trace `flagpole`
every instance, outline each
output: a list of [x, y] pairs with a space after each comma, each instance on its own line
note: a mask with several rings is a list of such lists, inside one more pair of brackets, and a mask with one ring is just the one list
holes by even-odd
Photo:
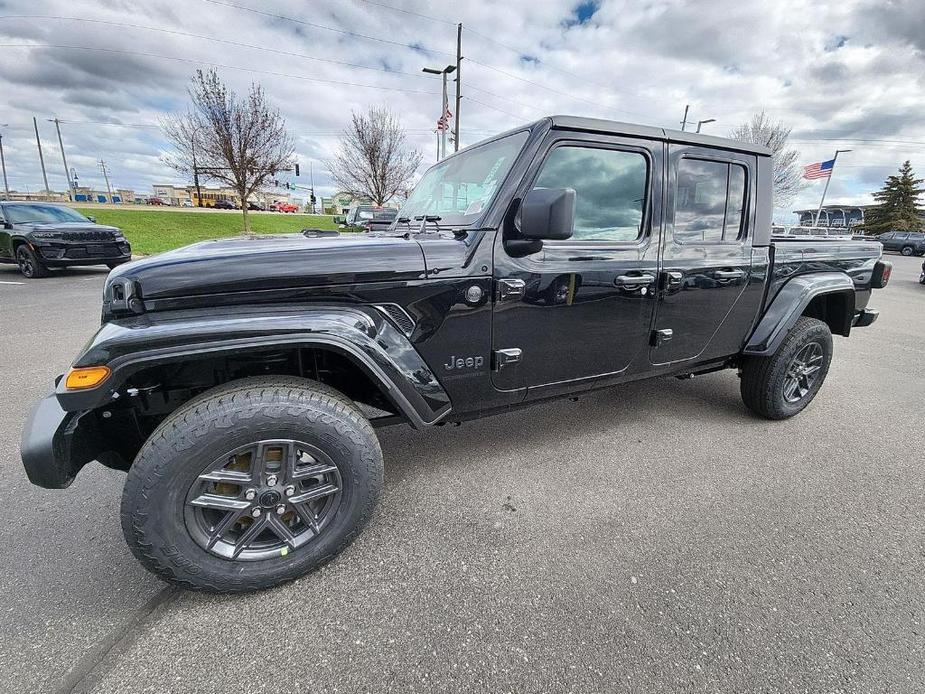
[[836, 150], [832, 162], [832, 167], [827, 178], [815, 219], [814, 227], [819, 227], [819, 220], [829, 185], [834, 172], [837, 161], [838, 154], [842, 152], [849, 152], [852, 150]]

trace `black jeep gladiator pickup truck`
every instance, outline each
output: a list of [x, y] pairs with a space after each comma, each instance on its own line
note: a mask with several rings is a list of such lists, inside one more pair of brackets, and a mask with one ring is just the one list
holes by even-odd
[[17, 263], [22, 275], [28, 279], [47, 277], [49, 268], [106, 264], [110, 269], [131, 260], [131, 247], [119, 228], [97, 224], [94, 220], [65, 205], [8, 201], [0, 203], [0, 263]]
[[302, 575], [336, 555], [371, 518], [383, 485], [383, 459], [374, 427], [401, 422], [423, 427], [481, 417], [552, 398], [645, 378], [738, 369], [744, 403], [759, 416], [780, 420], [798, 413], [817, 395], [832, 358], [832, 337], [875, 322], [878, 312], [868, 307], [872, 289], [885, 286], [891, 271], [878, 243], [836, 239], [771, 239], [772, 168], [766, 148], [700, 135], [576, 117], [549, 117], [462, 150], [428, 170], [386, 233], [264, 236], [204, 242], [128, 264], [112, 272], [105, 283], [101, 328], [32, 414], [22, 437], [22, 459], [31, 482], [47, 488], [65, 488], [89, 460], [128, 472], [120, 513], [127, 543], [146, 568], [182, 586], [217, 591], [240, 591], [270, 586]]

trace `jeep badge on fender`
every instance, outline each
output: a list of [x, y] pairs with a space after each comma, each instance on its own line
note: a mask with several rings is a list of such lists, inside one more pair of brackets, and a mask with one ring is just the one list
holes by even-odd
[[737, 369], [745, 405], [763, 418], [782, 419], [797, 414], [817, 397], [832, 360], [832, 332], [845, 336], [877, 319], [870, 296], [890, 278], [877, 241], [771, 236], [773, 164], [763, 145], [600, 120], [559, 116], [541, 119], [464, 149], [429, 168], [389, 228], [369, 233], [261, 235], [207, 241], [116, 267], [103, 287], [102, 326], [26, 422], [20, 450], [30, 481], [46, 488], [65, 488], [90, 460], [127, 472], [120, 514], [127, 544], [145, 567], [169, 582], [202, 590], [230, 592], [265, 588], [307, 574], [338, 554], [372, 518], [383, 488], [384, 463], [375, 428], [404, 422], [416, 428], [464, 420], [639, 379]]

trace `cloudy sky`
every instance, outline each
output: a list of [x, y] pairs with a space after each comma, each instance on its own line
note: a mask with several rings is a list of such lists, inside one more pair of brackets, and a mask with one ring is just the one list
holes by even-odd
[[[507, 0], [503, 2], [452, 2], [444, 0], [107, 0], [0, 0], [0, 119], [11, 189], [36, 190], [43, 187], [31, 118], [38, 117], [50, 186], [63, 191], [66, 185], [54, 127], [47, 119], [59, 117], [68, 160], [84, 184], [104, 186], [96, 163], [101, 157], [109, 164], [114, 184], [147, 192], [153, 182], [182, 182], [161, 161], [166, 145], [156, 125], [160, 114], [185, 108], [187, 84], [195, 68], [213, 66], [239, 92], [259, 80], [291, 126], [303, 172], [315, 161], [315, 187], [325, 194], [333, 192], [321, 162], [331, 152], [351, 110], [385, 104], [400, 114], [411, 140], [431, 163], [435, 152], [433, 125], [439, 114], [439, 79], [421, 73], [424, 66], [441, 68], [455, 59], [456, 22], [463, 22], [462, 146], [546, 114], [566, 113], [678, 128], [686, 103], [693, 121], [715, 118], [703, 131], [721, 136], [760, 109], [793, 127], [792, 140], [804, 164], [830, 158], [836, 148], [854, 150], [840, 157], [828, 202], [869, 202], [869, 195], [906, 157], [925, 174], [925, 1], [701, 0]], [[817, 205], [824, 181], [811, 182], [789, 208]], [[793, 216], [780, 209], [777, 219], [790, 222]]]

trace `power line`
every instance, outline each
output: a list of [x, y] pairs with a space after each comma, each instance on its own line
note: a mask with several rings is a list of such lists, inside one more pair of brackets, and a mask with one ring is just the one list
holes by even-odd
[[145, 52], [111, 48], [42, 43], [1, 43], [0, 47], [11, 48], [47, 48], [101, 52], [140, 56], [186, 63], [247, 72], [334, 85], [376, 89], [380, 90], [432, 95], [438, 92], [348, 82], [337, 80], [329, 80], [288, 73], [235, 66], [203, 60], [196, 60]]
[[458, 22], [452, 21], [413, 11], [389, 5], [385, 3], [372, 0], [358, 0], [368, 4], [377, 6], [394, 11], [444, 24], [455, 26], [459, 23]]
[[420, 44], [409, 44], [341, 29], [299, 19], [292, 17], [245, 6], [221, 0], [202, 0], [208, 3], [237, 9], [268, 17], [292, 22], [311, 27], [349, 36], [407, 48], [416, 51], [454, 57], [455, 54], [426, 47]]
[[371, 66], [325, 58], [289, 51], [204, 35], [160, 27], [107, 20], [69, 16], [49, 15], [22, 15], [0, 15], [0, 19], [31, 19], [72, 21], [107, 25], [116, 27], [137, 29], [203, 40], [280, 55], [333, 64], [360, 69], [364, 69], [425, 79], [435, 79], [425, 74], [400, 71], [382, 67]]

